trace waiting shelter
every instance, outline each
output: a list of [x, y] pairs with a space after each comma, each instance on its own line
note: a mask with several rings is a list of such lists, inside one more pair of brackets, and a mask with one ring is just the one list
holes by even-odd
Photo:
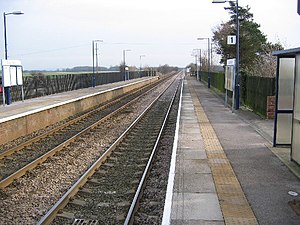
[[273, 52], [273, 56], [277, 56], [276, 89], [276, 99], [275, 114], [274, 127], [273, 146], [279, 146], [284, 145], [291, 146], [291, 159], [300, 165], [300, 47], [291, 49]]

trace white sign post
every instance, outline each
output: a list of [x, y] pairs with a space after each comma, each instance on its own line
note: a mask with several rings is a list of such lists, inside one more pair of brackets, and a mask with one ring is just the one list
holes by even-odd
[[[3, 87], [21, 86], [22, 97], [22, 101], [24, 101], [24, 97], [23, 80], [23, 74], [22, 65], [20, 60], [3, 60], [1, 61], [2, 67], [2, 83]], [[5, 105], [5, 93], [3, 90], [3, 105]], [[8, 98], [8, 102], [10, 102], [10, 95], [8, 95], [7, 98]]]
[[227, 60], [227, 64], [225, 68], [225, 88], [226, 92], [225, 95], [225, 104], [227, 107], [227, 94], [228, 90], [233, 92], [232, 95], [232, 112], [234, 111], [234, 107], [235, 91], [235, 73], [236, 69], [235, 68], [236, 64], [236, 60], [235, 58], [233, 59], [229, 59]]

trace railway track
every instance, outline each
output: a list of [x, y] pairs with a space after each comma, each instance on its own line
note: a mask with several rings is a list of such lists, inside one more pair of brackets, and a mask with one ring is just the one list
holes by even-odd
[[174, 139], [177, 121], [178, 112], [180, 99], [182, 92], [182, 82], [181, 84], [181, 92], [177, 92], [176, 97], [175, 95], [174, 103], [170, 109], [170, 112], [157, 147], [156, 152], [153, 157], [151, 165], [145, 173], [145, 179], [140, 183], [141, 189], [136, 192], [136, 201], [132, 201], [131, 208], [128, 213], [124, 225], [131, 224], [137, 225], [140, 224], [161, 224], [164, 210], [169, 173], [173, 148]]
[[159, 86], [121, 110], [113, 116], [101, 123], [101, 126], [97, 126], [83, 134], [74, 141], [66, 146], [61, 150], [33, 169], [29, 171], [10, 185], [4, 188], [0, 189], [0, 220], [5, 224], [35, 224], [61, 197], [87, 170], [112, 144], [116, 140], [150, 103], [156, 97], [176, 79], [176, 73], [170, 78], [162, 82]]
[[[47, 224], [51, 223], [56, 224], [85, 224], [121, 224], [130, 219], [131, 216], [126, 214], [135, 211], [135, 207], [145, 181], [153, 160], [168, 118], [175, 100], [175, 96], [178, 91], [180, 80], [176, 79], [170, 87], [152, 102], [130, 126], [80, 178], [45, 215], [37, 224]], [[135, 193], [137, 189], [139, 193]]]
[[140, 97], [155, 89], [157, 83], [163, 82], [164, 78], [161, 81], [147, 86], [142, 89], [134, 91], [122, 97], [109, 102], [93, 110], [72, 119], [71, 120], [40, 135], [22, 143], [4, 152], [0, 153], [0, 163], [1, 167], [0, 174], [0, 188], [4, 188], [20, 177], [24, 175], [27, 171], [31, 170], [44, 161], [74, 141], [84, 133], [97, 126], [101, 123], [108, 119], [120, 110], [135, 101]]

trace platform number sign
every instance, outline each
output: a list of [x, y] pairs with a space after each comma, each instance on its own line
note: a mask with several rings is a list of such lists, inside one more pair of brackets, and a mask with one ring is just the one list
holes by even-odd
[[227, 40], [227, 44], [230, 45], [235, 45], [236, 43], [236, 36], [234, 35], [228, 35]]

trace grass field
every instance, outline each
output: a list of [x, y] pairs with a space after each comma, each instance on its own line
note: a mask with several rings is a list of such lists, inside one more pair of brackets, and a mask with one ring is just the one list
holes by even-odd
[[[47, 76], [54, 75], [61, 75], [76, 74], [91, 74], [92, 72], [92, 71], [76, 72], [63, 72], [57, 71], [59, 72], [51, 71], [53, 72], [49, 71], [44, 71], [46, 72], [40, 72], [43, 74]], [[24, 72], [23, 75], [26, 76], [31, 76], [33, 72]], [[99, 73], [109, 73], [118, 72], [120, 71], [102, 71]]]

